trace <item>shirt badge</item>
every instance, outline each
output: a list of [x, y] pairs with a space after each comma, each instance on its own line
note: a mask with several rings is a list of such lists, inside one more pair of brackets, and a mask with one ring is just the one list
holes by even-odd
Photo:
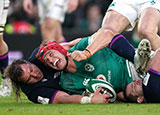
[[91, 72], [95, 70], [93, 69], [95, 69], [93, 65], [86, 63], [85, 67], [84, 65], [85, 71]]

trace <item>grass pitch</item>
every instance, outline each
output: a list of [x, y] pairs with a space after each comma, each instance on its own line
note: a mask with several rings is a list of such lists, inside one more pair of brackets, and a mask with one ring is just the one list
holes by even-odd
[[26, 96], [22, 93], [21, 94], [21, 99], [17, 104], [15, 101], [15, 96], [12, 92], [12, 95], [9, 97], [0, 97], [0, 115], [159, 115], [160, 113], [160, 104], [140, 104], [122, 103], [103, 104], [83, 104], [85, 105], [79, 104], [51, 104], [45, 105], [39, 104], [35, 104], [29, 101], [28, 100]]
[[16, 103], [15, 104], [15, 99], [13, 93], [10, 97], [0, 98], [0, 115], [156, 115], [160, 114], [160, 104], [140, 104], [122, 103], [104, 104], [83, 104], [85, 105], [77, 104], [52, 104], [48, 105], [36, 104], [33, 103], [28, 101], [25, 95], [23, 93], [20, 102]]

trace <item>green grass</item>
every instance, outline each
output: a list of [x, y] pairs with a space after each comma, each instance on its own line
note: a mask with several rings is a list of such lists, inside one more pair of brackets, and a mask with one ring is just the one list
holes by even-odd
[[15, 103], [15, 98], [13, 93], [10, 97], [0, 97], [0, 115], [156, 115], [160, 114], [160, 104], [138, 104], [122, 103], [104, 104], [83, 104], [85, 105], [77, 104], [51, 104], [49, 105], [35, 104], [29, 101], [28, 100], [24, 94], [22, 92], [21, 96], [21, 100], [17, 103]]
[[55, 104], [49, 105], [33, 104], [33, 103], [28, 101], [24, 94], [22, 94], [21, 100], [19, 103], [15, 103], [14, 97], [13, 93], [12, 96], [3, 98], [1, 96], [0, 101], [0, 115], [42, 115], [84, 115], [126, 115], [156, 115], [160, 114], [160, 104], [137, 104], [123, 103], [105, 104], [87, 104], [83, 105], [77, 104]]

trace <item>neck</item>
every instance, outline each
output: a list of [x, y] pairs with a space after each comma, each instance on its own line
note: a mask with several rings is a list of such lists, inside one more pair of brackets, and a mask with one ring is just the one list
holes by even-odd
[[65, 70], [65, 71], [73, 73], [75, 73], [77, 70], [75, 63], [74, 63], [72, 58], [70, 57], [68, 57], [68, 64]]

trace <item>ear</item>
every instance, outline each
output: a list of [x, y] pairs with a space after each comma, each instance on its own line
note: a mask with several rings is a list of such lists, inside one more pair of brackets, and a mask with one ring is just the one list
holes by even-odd
[[144, 100], [144, 96], [141, 96], [137, 98], [137, 102], [140, 103], [142, 103]]

